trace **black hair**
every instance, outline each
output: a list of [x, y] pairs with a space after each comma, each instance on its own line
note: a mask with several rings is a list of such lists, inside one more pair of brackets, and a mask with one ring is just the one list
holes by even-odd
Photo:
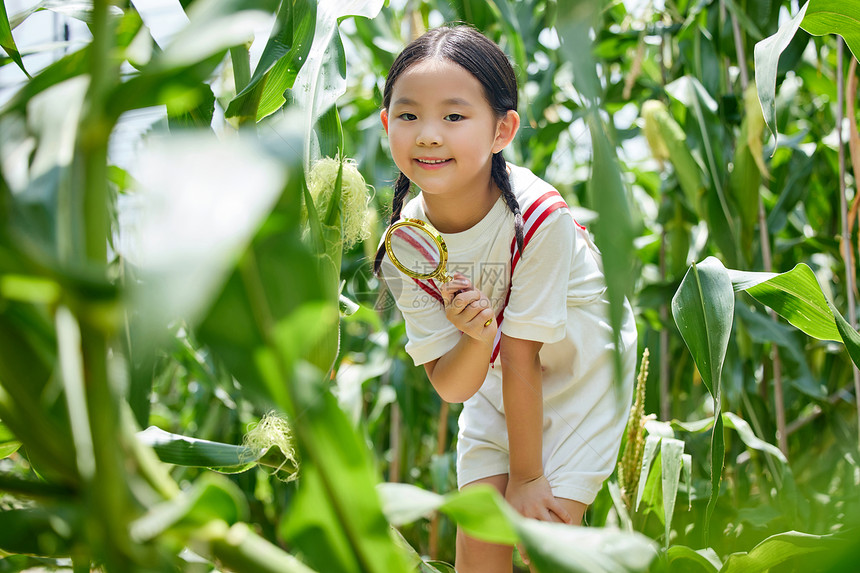
[[[387, 76], [383, 94], [383, 107], [387, 109], [390, 105], [394, 85], [399, 77], [414, 64], [433, 58], [442, 58], [459, 65], [475, 77], [481, 83], [487, 101], [497, 117], [501, 119], [511, 110], [516, 111], [518, 103], [518, 90], [516, 76], [508, 58], [498, 46], [474, 28], [466, 24], [448, 27], [441, 27], [430, 30], [406, 46], [393, 63]], [[512, 190], [506, 164], [501, 151], [493, 155], [491, 166], [491, 176], [501, 191], [504, 201], [515, 217], [515, 233], [517, 246], [521, 253], [523, 249], [523, 220], [518, 202]], [[401, 171], [395, 183], [390, 224], [399, 219], [403, 204], [412, 183]], [[379, 248], [374, 261], [374, 272], [378, 274], [384, 253], [384, 245]]]

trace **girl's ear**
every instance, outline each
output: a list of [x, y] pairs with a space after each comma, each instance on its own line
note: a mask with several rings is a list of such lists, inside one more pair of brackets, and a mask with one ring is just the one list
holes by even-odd
[[381, 121], [386, 132], [387, 133], [388, 133], [389, 125], [388, 121], [389, 117], [387, 109], [383, 109], [380, 114]]
[[520, 119], [518, 113], [513, 110], [508, 110], [503, 118], [498, 122], [497, 126], [495, 139], [492, 150], [494, 154], [499, 152], [509, 145], [515, 137], [520, 125]]

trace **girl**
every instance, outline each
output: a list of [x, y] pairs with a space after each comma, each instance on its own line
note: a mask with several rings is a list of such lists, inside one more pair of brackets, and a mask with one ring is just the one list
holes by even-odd
[[[381, 118], [394, 162], [400, 170], [393, 199], [392, 223], [402, 216], [430, 221], [447, 243], [454, 280], [446, 284], [414, 281], [397, 271], [381, 247], [375, 260], [405, 319], [408, 342], [405, 348], [416, 364], [423, 364], [431, 383], [445, 401], [465, 403], [459, 421], [457, 472], [459, 488], [486, 483], [496, 488], [523, 516], [577, 525], [614, 466], [631, 399], [636, 349], [636, 329], [628, 304], [622, 339], [625, 373], [622, 386], [613, 385], [612, 332], [606, 320], [608, 306], [599, 256], [585, 231], [575, 223], [557, 191], [524, 168], [505, 163], [501, 151], [511, 143], [519, 128], [517, 83], [512, 66], [499, 47], [469, 26], [433, 29], [407, 46], [394, 62], [386, 80]], [[478, 541], [458, 531], [456, 567], [460, 573], [511, 571], [512, 548]], [[413, 183], [421, 192], [403, 206]]]

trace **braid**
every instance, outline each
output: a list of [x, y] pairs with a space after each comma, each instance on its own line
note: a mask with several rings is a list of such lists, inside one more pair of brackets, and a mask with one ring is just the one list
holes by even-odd
[[524, 239], [523, 235], [524, 229], [524, 224], [519, 205], [511, 187], [510, 180], [507, 170], [506, 163], [500, 151], [493, 155], [491, 173], [493, 180], [500, 189], [502, 193], [502, 197], [510, 210], [515, 215], [515, 234], [517, 247], [522, 257]]
[[[394, 193], [392, 201], [392, 213], [388, 224], [389, 226], [400, 218], [404, 200], [408, 193], [411, 187], [411, 181], [401, 171], [394, 185]], [[376, 254], [373, 267], [375, 275], [379, 275], [381, 265], [385, 250], [384, 242], [379, 248]]]

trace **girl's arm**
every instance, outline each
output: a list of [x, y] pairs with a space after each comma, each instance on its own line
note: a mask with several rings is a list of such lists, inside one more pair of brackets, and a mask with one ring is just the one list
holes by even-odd
[[478, 290], [473, 288], [470, 281], [457, 272], [452, 281], [440, 286], [445, 305], [446, 318], [463, 333], [456, 345], [443, 356], [424, 365], [429, 379], [441, 398], [449, 402], [463, 402], [472, 396], [481, 386], [486, 376], [497, 328], [494, 314], [489, 299]]
[[509, 446], [509, 479], [505, 498], [524, 516], [547, 521], [553, 521], [552, 512], [563, 522], [572, 523], [572, 519], [568, 513], [554, 497], [543, 470], [542, 459], [543, 404], [542, 375], [539, 353], [543, 343], [510, 337], [502, 333], [500, 345], [500, 359], [502, 370], [502, 387]]

